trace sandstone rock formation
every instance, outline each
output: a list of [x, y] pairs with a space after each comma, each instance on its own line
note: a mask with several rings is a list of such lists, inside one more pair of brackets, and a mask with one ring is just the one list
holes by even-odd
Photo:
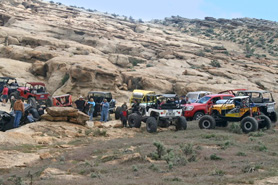
[[85, 126], [86, 122], [89, 120], [89, 116], [88, 115], [83, 113], [83, 112], [78, 111], [78, 110], [71, 107], [48, 107], [46, 110], [47, 114], [42, 115], [42, 117], [40, 117], [44, 120], [51, 121], [69, 121], [69, 122]]
[[[278, 46], [277, 31], [277, 23], [269, 21], [253, 19], [216, 19], [209, 16], [203, 20], [191, 20], [177, 16], [145, 23], [133, 21], [129, 22], [122, 17], [114, 16], [96, 11], [86, 11], [73, 7], [68, 7], [61, 4], [49, 3], [36, 0], [29, 0], [28, 3], [21, 0], [1, 1], [0, 12], [0, 75], [5, 76], [13, 76], [18, 78], [21, 84], [27, 81], [44, 81], [47, 85], [48, 91], [54, 95], [69, 93], [76, 97], [81, 94], [85, 96], [89, 90], [111, 91], [120, 101], [125, 101], [132, 90], [136, 88], [154, 90], [158, 93], [176, 93], [183, 95], [189, 91], [208, 90], [215, 92], [233, 88], [266, 89], [274, 92], [274, 97], [278, 98], [276, 84], [278, 79], [277, 72], [278, 63], [276, 58]], [[271, 45], [272, 50], [263, 47], [263, 42]], [[213, 66], [213, 61], [217, 61], [221, 67]]]

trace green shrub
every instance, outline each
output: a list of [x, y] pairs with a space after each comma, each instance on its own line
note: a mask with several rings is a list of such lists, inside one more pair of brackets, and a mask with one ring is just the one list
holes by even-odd
[[107, 134], [107, 132], [108, 131], [104, 130], [97, 129], [93, 131], [93, 136], [105, 136], [106, 138]]
[[62, 79], [61, 82], [62, 86], [68, 81], [70, 76], [69, 75], [67, 72]]
[[235, 155], [238, 156], [248, 156], [243, 152], [239, 152]]
[[198, 56], [204, 57], [205, 55], [205, 53], [201, 50], [200, 50], [195, 54]]
[[216, 169], [217, 170], [213, 170], [215, 171], [211, 174], [217, 176], [221, 176], [225, 175], [225, 172], [222, 170]]
[[232, 122], [234, 123], [228, 124], [230, 125], [228, 129], [229, 129], [230, 132], [238, 134], [242, 134], [242, 130], [239, 124], [240, 123], [236, 123]]
[[153, 64], [147, 64], [146, 67], [153, 67]]
[[194, 150], [193, 149], [193, 145], [192, 144], [188, 144], [186, 145], [180, 145], [180, 149], [182, 150], [185, 155], [189, 155], [193, 154]]
[[215, 154], [211, 154], [213, 155], [210, 155], [210, 160], [221, 160], [223, 159]]
[[219, 68], [221, 67], [220, 63], [216, 60], [212, 60], [210, 63], [211, 66]]

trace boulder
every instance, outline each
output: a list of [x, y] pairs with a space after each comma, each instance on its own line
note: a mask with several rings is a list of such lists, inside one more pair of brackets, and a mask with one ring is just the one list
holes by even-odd
[[32, 64], [31, 71], [34, 75], [37, 75], [45, 77], [46, 75], [46, 70], [45, 63], [40, 61], [36, 61]]
[[78, 115], [78, 110], [71, 107], [48, 107], [46, 110], [46, 111], [50, 116], [55, 117], [64, 117], [69, 116], [69, 113], [71, 117], [77, 117]]
[[54, 117], [48, 114], [45, 114], [41, 116], [41, 119], [49, 121], [68, 121], [68, 117], [67, 116], [59, 117]]
[[86, 114], [80, 111], [78, 111], [77, 122], [79, 124], [85, 126], [87, 121], [89, 120], [89, 116]]

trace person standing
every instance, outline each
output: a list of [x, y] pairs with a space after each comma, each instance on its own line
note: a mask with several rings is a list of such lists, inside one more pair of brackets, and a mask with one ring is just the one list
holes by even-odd
[[14, 96], [12, 96], [11, 99], [10, 109], [14, 115], [14, 109], [13, 111], [14, 104], [16, 100]]
[[88, 100], [89, 109], [88, 114], [90, 117], [90, 119], [88, 120], [93, 121], [93, 116], [95, 108], [95, 103], [93, 98], [90, 98], [89, 102]]
[[139, 109], [139, 104], [137, 100], [135, 100], [137, 99], [133, 100], [133, 104], [131, 110], [132, 108], [132, 113], [138, 113]]
[[104, 122], [102, 121], [107, 122], [107, 120], [109, 112], [109, 102], [108, 104], [107, 99], [104, 99], [102, 103], [100, 105], [102, 106], [101, 115], [101, 120], [99, 121]]
[[126, 111], [128, 109], [127, 104], [127, 102], [124, 102], [121, 107], [122, 109], [122, 111]]
[[24, 115], [24, 104], [20, 98], [18, 98], [14, 104], [13, 108], [15, 113], [14, 124], [14, 128], [20, 127], [19, 126], [22, 115]]
[[80, 96], [78, 100], [75, 101], [75, 104], [78, 110], [82, 112], [84, 111], [86, 104], [86, 102], [82, 96]]
[[2, 92], [2, 102], [3, 100], [2, 106], [6, 106], [6, 104], [8, 97], [8, 90], [9, 90], [5, 84]]

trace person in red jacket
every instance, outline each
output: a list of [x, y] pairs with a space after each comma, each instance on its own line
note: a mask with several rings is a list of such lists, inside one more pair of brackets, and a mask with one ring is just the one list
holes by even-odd
[[2, 98], [3, 104], [1, 105], [6, 106], [6, 104], [8, 97], [8, 89], [6, 85], [5, 85], [2, 92]]

